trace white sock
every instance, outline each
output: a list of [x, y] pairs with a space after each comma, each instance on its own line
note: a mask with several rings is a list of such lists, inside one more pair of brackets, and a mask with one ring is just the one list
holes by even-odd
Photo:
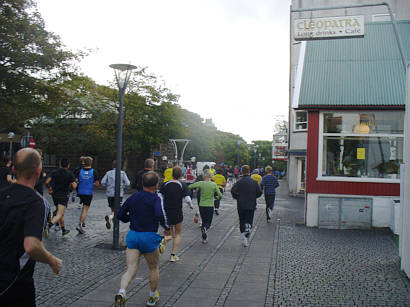
[[112, 221], [114, 216], [112, 215], [113, 214], [109, 215], [109, 219], [111, 223]]
[[152, 292], [154, 291], [150, 291], [150, 295], [151, 297], [155, 297], [159, 296], [157, 295], [157, 291]]
[[125, 289], [121, 289], [120, 288], [119, 293], [121, 293], [125, 295], [126, 294], [126, 290]]

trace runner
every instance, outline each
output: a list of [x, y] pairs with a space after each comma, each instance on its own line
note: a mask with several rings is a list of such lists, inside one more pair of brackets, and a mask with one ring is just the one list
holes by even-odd
[[[115, 183], [116, 163], [116, 159], [112, 163], [112, 170], [107, 171], [101, 181], [101, 185], [106, 187], [106, 194], [108, 202], [108, 205], [111, 209], [111, 214], [105, 216], [106, 226], [107, 230], [111, 228], [111, 224], [114, 217], [114, 211], [115, 189]], [[120, 181], [120, 207], [123, 199], [124, 192], [124, 188], [130, 185], [130, 182], [125, 172], [121, 170]]]
[[[223, 194], [224, 188], [226, 185], [226, 178], [221, 174], [223, 174], [223, 170], [222, 169], [218, 169], [216, 172], [216, 176], [215, 174], [212, 178], [212, 181], [216, 183], [218, 187], [221, 194]], [[214, 202], [214, 211], [216, 215], [220, 215], [218, 211], [220, 206], [220, 198], [219, 200], [216, 196]]]
[[190, 195], [190, 192], [186, 184], [180, 181], [180, 179], [182, 176], [182, 170], [179, 166], [175, 166], [172, 173], [173, 179], [165, 183], [161, 188], [159, 192], [163, 195], [165, 212], [170, 226], [171, 234], [173, 238], [173, 245], [171, 255], [169, 261], [174, 262], [179, 260], [179, 258], [176, 254], [181, 240], [181, 235], [183, 224], [183, 215], [182, 204], [184, 199], [189, 205], [191, 209], [194, 209]]
[[194, 182], [196, 178], [196, 173], [194, 169], [193, 169], [191, 164], [189, 164], [186, 172], [186, 180], [187, 184], [190, 184]]
[[216, 192], [218, 198], [220, 199], [223, 196], [215, 183], [210, 181], [212, 177], [208, 169], [204, 171], [203, 176], [203, 180], [190, 185], [189, 186], [190, 189], [198, 188], [200, 189], [199, 212], [201, 217], [202, 223], [201, 227], [202, 239], [202, 243], [207, 243], [207, 232], [211, 225], [214, 211], [214, 196]]
[[78, 183], [78, 195], [80, 198], [80, 202], [83, 204], [79, 223], [76, 229], [80, 234], [84, 234], [85, 221], [93, 196], [93, 192], [94, 186], [99, 186], [98, 175], [97, 171], [92, 168], [92, 164], [93, 160], [91, 157], [85, 157], [84, 159], [85, 165], [79, 172], [76, 176]]
[[0, 169], [0, 189], [8, 186], [15, 182], [14, 178], [13, 180], [12, 167], [11, 169], [12, 162], [11, 158], [7, 156], [6, 155], [3, 159], [4, 166]]
[[164, 178], [163, 183], [165, 183], [170, 180], [173, 179], [172, 176], [172, 172], [173, 166], [172, 162], [170, 162], [168, 163], [168, 167], [164, 172]]
[[46, 179], [45, 184], [48, 189], [48, 193], [52, 195], [52, 198], [57, 210], [55, 215], [48, 224], [47, 231], [47, 235], [50, 228], [58, 223], [61, 227], [62, 233], [63, 236], [67, 235], [71, 230], [66, 230], [65, 226], [64, 215], [68, 205], [69, 194], [70, 188], [75, 189], [77, 186], [74, 175], [71, 171], [68, 170], [70, 165], [69, 159], [65, 158], [61, 158], [59, 166], [61, 167], [59, 169], [52, 171]]
[[265, 169], [267, 173], [268, 174], [264, 176], [262, 180], [261, 187], [264, 192], [264, 194], [266, 205], [266, 216], [268, 224], [271, 221], [271, 217], [274, 206], [276, 189], [279, 185], [278, 181], [274, 175], [273, 177], [272, 171], [272, 167], [268, 165]]
[[135, 179], [135, 181], [133, 187], [134, 188], [139, 192], [143, 190], [142, 180], [142, 176], [146, 173], [154, 170], [154, 164], [155, 166], [154, 160], [149, 158], [144, 161], [144, 169], [137, 172]]
[[0, 306], [36, 306], [35, 299], [36, 295], [33, 276], [36, 260], [49, 265], [54, 273], [58, 274], [62, 266], [62, 261], [47, 251], [41, 241], [49, 206], [46, 200], [34, 190], [34, 186], [41, 173], [41, 160], [38, 152], [30, 148], [23, 148], [16, 153], [14, 169], [17, 177], [17, 182], [0, 191], [0, 298]]
[[147, 263], [150, 272], [149, 276], [150, 282], [150, 292], [147, 303], [148, 306], [154, 306], [159, 300], [159, 293], [157, 289], [159, 278], [159, 249], [165, 240], [157, 233], [159, 224], [167, 231], [169, 231], [166, 218], [160, 197], [156, 193], [158, 188], [159, 178], [155, 172], [149, 172], [143, 175], [143, 191], [134, 194], [126, 200], [124, 204], [116, 213], [117, 218], [125, 223], [130, 222], [130, 228], [126, 240], [127, 247], [126, 254], [127, 270], [123, 275], [121, 279], [121, 286], [119, 291], [115, 298], [115, 306], [124, 306], [126, 299], [126, 290], [129, 284], [137, 273], [140, 256], [143, 255]]
[[253, 223], [254, 213], [255, 212], [257, 203], [256, 202], [257, 198], [262, 195], [261, 189], [255, 180], [251, 179], [249, 175], [250, 169], [248, 165], [244, 165], [242, 168], [242, 177], [239, 181], [235, 183], [231, 190], [232, 197], [237, 200], [237, 207], [239, 218], [240, 226], [240, 230], [243, 242], [243, 246], [247, 247], [249, 244], [248, 240]]
[[259, 186], [261, 183], [262, 178], [259, 174], [259, 171], [260, 170], [256, 169], [252, 172], [251, 178], [257, 182]]

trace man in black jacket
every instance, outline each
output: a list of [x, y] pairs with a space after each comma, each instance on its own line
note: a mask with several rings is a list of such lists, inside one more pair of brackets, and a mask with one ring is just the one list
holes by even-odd
[[137, 172], [136, 176], [135, 181], [132, 187], [136, 189], [139, 192], [143, 190], [142, 178], [144, 174], [150, 171], [152, 171], [154, 170], [154, 166], [155, 164], [153, 159], [148, 158], [148, 159], [145, 160], [144, 165], [144, 169]]
[[239, 217], [240, 227], [240, 231], [242, 236], [243, 244], [246, 248], [249, 245], [248, 240], [253, 223], [254, 213], [256, 209], [257, 201], [256, 203], [257, 198], [261, 196], [262, 192], [260, 187], [257, 182], [250, 177], [250, 168], [247, 164], [242, 167], [242, 173], [243, 177], [238, 181], [234, 185], [231, 190], [232, 197], [237, 200], [237, 208]]

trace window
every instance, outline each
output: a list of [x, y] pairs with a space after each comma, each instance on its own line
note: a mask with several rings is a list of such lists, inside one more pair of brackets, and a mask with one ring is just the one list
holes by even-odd
[[403, 160], [403, 142], [404, 120], [404, 112], [399, 111], [395, 112], [391, 111], [387, 112], [365, 112], [355, 113], [351, 112], [329, 113], [322, 113], [322, 121], [323, 119], [322, 143], [323, 149], [321, 153], [322, 167], [322, 176], [373, 178], [396, 179], [400, 179], [400, 165]]
[[295, 111], [295, 131], [306, 131], [307, 129], [307, 111]]

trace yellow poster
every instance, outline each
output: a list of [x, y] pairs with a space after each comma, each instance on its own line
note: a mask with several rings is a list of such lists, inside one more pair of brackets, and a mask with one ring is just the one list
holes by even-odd
[[365, 160], [365, 148], [357, 148], [357, 160]]

